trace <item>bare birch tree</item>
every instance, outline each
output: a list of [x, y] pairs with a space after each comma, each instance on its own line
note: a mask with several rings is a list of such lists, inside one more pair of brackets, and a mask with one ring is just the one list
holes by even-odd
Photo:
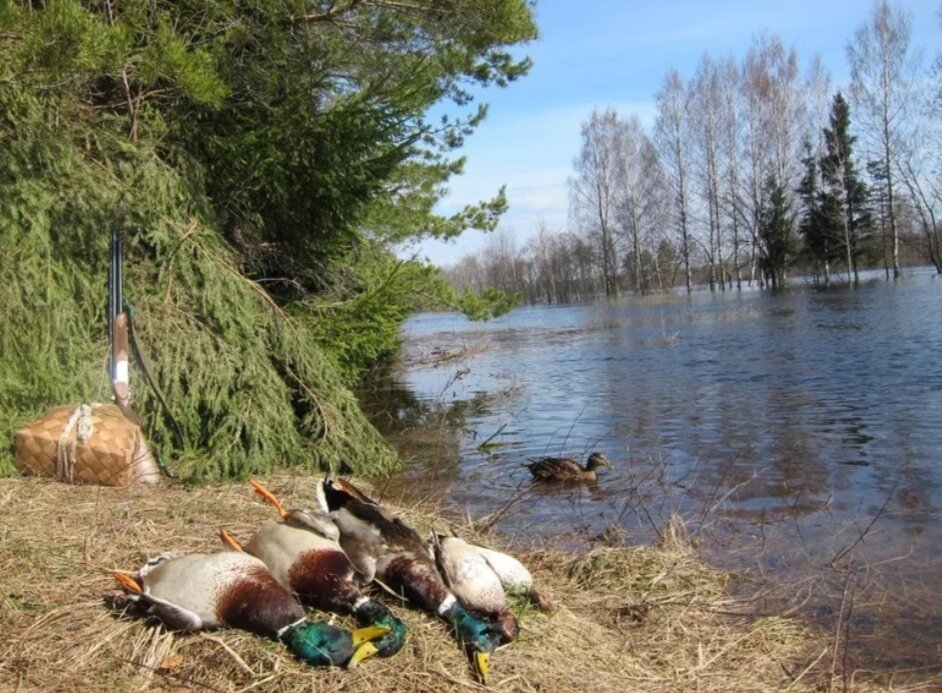
[[942, 274], [942, 175], [926, 163], [924, 158], [919, 153], [919, 148], [914, 147], [908, 151], [906, 156], [900, 158], [898, 162], [902, 181], [909, 193], [911, 202], [916, 214], [925, 244], [925, 255], [935, 268], [938, 274]]
[[824, 140], [823, 133], [829, 122], [833, 95], [831, 78], [823, 64], [819, 55], [815, 55], [810, 62], [804, 82], [808, 136], [807, 141], [811, 144], [814, 155], [819, 158], [824, 150]]
[[659, 148], [664, 166], [666, 184], [670, 191], [669, 214], [679, 233], [681, 259], [684, 269], [686, 292], [692, 292], [691, 249], [688, 190], [690, 173], [690, 154], [689, 149], [690, 127], [689, 96], [678, 71], [670, 69], [656, 98], [658, 114], [655, 126], [655, 140]]
[[730, 277], [730, 287], [734, 277], [737, 289], [741, 289], [743, 207], [740, 187], [741, 175], [741, 162], [740, 71], [733, 59], [729, 58], [722, 63], [720, 70], [722, 98], [721, 111], [722, 149], [724, 160], [724, 166], [721, 198], [729, 228], [732, 245], [732, 255], [733, 277]]
[[806, 134], [805, 108], [800, 84], [797, 56], [794, 50], [787, 50], [777, 37], [761, 37], [749, 50], [743, 68], [742, 88], [744, 128], [746, 141], [745, 150], [747, 162], [745, 203], [748, 211], [743, 215], [753, 239], [752, 269], [754, 274], [758, 250], [768, 256], [768, 248], [759, 248], [770, 241], [762, 235], [765, 199], [764, 189], [771, 178], [788, 198], [788, 207], [797, 208], [796, 192], [801, 175], [801, 144]]
[[909, 140], [900, 149], [895, 162], [899, 177], [908, 193], [924, 242], [924, 255], [932, 264], [938, 273], [942, 273], [942, 170], [938, 164], [942, 159], [942, 52], [934, 59], [931, 87], [921, 100], [920, 116], [917, 127], [909, 131]]
[[514, 230], [501, 225], [490, 237], [488, 243], [483, 252], [483, 261], [487, 285], [509, 293], [514, 293], [520, 291], [522, 287], [522, 262], [516, 243]]
[[705, 247], [709, 264], [709, 280], [711, 291], [718, 287], [725, 290], [725, 278], [719, 196], [720, 174], [720, 152], [722, 132], [721, 123], [722, 97], [718, 67], [709, 55], [703, 55], [691, 85], [691, 94], [694, 105], [694, 127], [696, 134], [694, 139], [698, 151], [700, 190], [707, 214], [707, 240]]
[[852, 43], [847, 44], [847, 55], [851, 70], [851, 93], [867, 137], [882, 162], [892, 247], [893, 273], [895, 278], [900, 276], [898, 215], [894, 201], [896, 173], [894, 169], [897, 149], [903, 136], [907, 109], [912, 105], [914, 85], [921, 57], [910, 52], [911, 24], [910, 15], [898, 5], [887, 0], [881, 0], [874, 5], [870, 20], [856, 30]]
[[623, 147], [623, 126], [614, 109], [608, 109], [602, 113], [594, 110], [588, 122], [584, 123], [581, 130], [582, 142], [581, 151], [574, 161], [575, 175], [569, 181], [571, 197], [570, 211], [576, 225], [597, 239], [600, 251], [601, 267], [605, 295], [611, 297], [616, 296], [618, 291], [617, 274], [617, 256], [615, 244], [615, 229], [618, 198], [624, 174]]
[[617, 198], [618, 226], [628, 251], [626, 259], [632, 278], [634, 291], [645, 294], [647, 288], [644, 281], [645, 269], [643, 265], [645, 242], [650, 236], [657, 209], [663, 178], [656, 149], [645, 133], [637, 116], [633, 115], [620, 124], [620, 141], [622, 161], [622, 171]]

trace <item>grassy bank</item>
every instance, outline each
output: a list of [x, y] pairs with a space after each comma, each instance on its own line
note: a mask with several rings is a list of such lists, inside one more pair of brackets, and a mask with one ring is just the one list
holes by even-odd
[[[476, 688], [466, 660], [440, 623], [407, 607], [397, 609], [411, 628], [405, 648], [390, 660], [370, 659], [355, 671], [315, 670], [297, 661], [281, 644], [233, 630], [187, 635], [173, 634], [154, 622], [131, 616], [112, 601], [118, 592], [110, 571], [136, 567], [145, 559], [167, 549], [219, 551], [218, 530], [225, 526], [245, 540], [261, 520], [272, 517], [271, 509], [255, 498], [247, 484], [124, 490], [70, 486], [37, 479], [0, 479], [0, 513], [5, 518], [0, 536], [0, 688], [6, 690], [281, 690], [457, 691]], [[515, 606], [522, 625], [521, 638], [492, 657], [491, 688], [516, 691], [721, 691], [821, 690], [828, 639], [789, 620], [731, 615], [742, 608], [727, 597], [727, 576], [700, 564], [679, 525], [670, 527], [661, 546], [649, 548], [603, 547], [578, 556], [547, 550], [513, 551], [528, 563], [544, 593], [557, 607], [547, 615], [522, 603]], [[268, 480], [289, 506], [313, 505], [313, 477], [278, 476]], [[431, 507], [403, 509], [403, 514], [422, 531], [450, 527]]]

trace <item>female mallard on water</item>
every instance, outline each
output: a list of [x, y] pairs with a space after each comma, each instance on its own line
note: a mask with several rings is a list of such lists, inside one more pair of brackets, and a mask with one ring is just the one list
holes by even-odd
[[553, 607], [533, 589], [532, 573], [519, 561], [510, 555], [473, 544], [455, 536], [446, 536], [433, 533], [432, 540], [437, 564], [448, 586], [463, 605], [494, 618], [501, 626], [508, 640], [516, 638], [518, 631], [518, 625], [514, 616], [509, 612], [506, 594], [525, 594], [542, 609], [548, 610]]
[[[374, 625], [389, 628], [389, 634], [374, 643], [381, 657], [396, 654], [403, 645], [407, 630], [405, 624], [393, 615], [385, 605], [364, 595], [361, 591], [356, 570], [339, 543], [339, 531], [331, 519], [318, 510], [286, 510], [277, 497], [261, 483], [253, 480], [252, 484], [258, 494], [275, 507], [281, 518], [280, 522], [266, 521], [244, 548], [250, 554], [262, 560], [279, 583], [296, 594], [303, 604], [322, 610], [354, 615], [361, 626]], [[236, 550], [243, 550], [242, 546], [225, 530], [221, 530], [223, 541]]]
[[334, 521], [340, 532], [340, 543], [359, 571], [370, 579], [375, 579], [396, 594], [407, 599], [422, 610], [440, 617], [452, 627], [459, 640], [467, 649], [480, 679], [486, 684], [489, 667], [489, 656], [502, 641], [502, 631], [497, 625], [464, 608], [444, 583], [431, 552], [416, 531], [401, 519], [370, 499], [344, 479], [326, 480], [316, 489], [320, 504]]
[[597, 467], [611, 467], [609, 460], [600, 452], [593, 452], [589, 457], [584, 468], [575, 460], [567, 458], [548, 457], [533, 461], [525, 465], [536, 480], [543, 481], [597, 481]]
[[262, 561], [245, 553], [221, 552], [212, 554], [193, 554], [177, 556], [171, 553], [162, 554], [140, 568], [136, 577], [118, 572], [114, 577], [129, 593], [132, 599], [146, 605], [149, 612], [171, 627], [186, 631], [191, 631], [228, 626], [281, 640], [300, 658], [313, 665], [353, 667], [377, 651], [370, 641], [387, 634], [387, 628], [369, 627], [350, 632], [327, 624], [305, 620], [302, 605], [275, 579]]

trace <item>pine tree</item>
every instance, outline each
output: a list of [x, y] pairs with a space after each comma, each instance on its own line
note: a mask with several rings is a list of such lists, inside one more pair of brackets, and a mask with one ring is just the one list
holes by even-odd
[[814, 266], [816, 278], [819, 270], [823, 273], [824, 285], [829, 285], [831, 256], [835, 245], [829, 235], [829, 228], [822, 210], [821, 192], [818, 159], [812, 150], [810, 143], [806, 141], [804, 145], [805, 155], [801, 160], [805, 170], [798, 189], [803, 208], [798, 230], [800, 235], [804, 240], [804, 253], [810, 264]]
[[764, 186], [763, 195], [764, 201], [759, 227], [760, 245], [760, 254], [759, 265], [765, 280], [772, 289], [779, 289], [785, 287], [787, 272], [795, 257], [794, 217], [784, 185], [775, 176], [769, 176]]
[[839, 91], [834, 97], [829, 121], [831, 126], [824, 129], [825, 151], [820, 161], [822, 184], [820, 207], [827, 233], [840, 240], [849, 278], [851, 275], [855, 283], [859, 281], [858, 260], [865, 252], [871, 231], [871, 220], [867, 205], [867, 188], [858, 175], [853, 158], [853, 148], [856, 138], [850, 134], [850, 113], [848, 104]]

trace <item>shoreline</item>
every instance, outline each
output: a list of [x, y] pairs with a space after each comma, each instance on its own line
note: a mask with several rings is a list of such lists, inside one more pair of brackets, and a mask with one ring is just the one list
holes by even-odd
[[[298, 690], [366, 687], [378, 691], [478, 689], [463, 655], [438, 621], [380, 594], [410, 626], [409, 640], [401, 652], [387, 660], [371, 659], [353, 671], [312, 669], [291, 656], [280, 644], [233, 629], [184, 635], [109, 606], [120, 593], [112, 576], [113, 570], [134, 568], [150, 556], [170, 548], [185, 552], [222, 550], [216, 534], [224, 526], [242, 539], [272, 513], [243, 483], [122, 489], [65, 485], [43, 478], [0, 478], [0, 511], [11, 520], [0, 538], [0, 588], [5, 596], [0, 623], [0, 686], [26, 690], [139, 690], [152, 688], [238, 690], [256, 687]], [[521, 602], [513, 605], [521, 624], [521, 637], [492, 656], [491, 689], [502, 690], [762, 690], [819, 691], [829, 648], [826, 635], [814, 633], [792, 619], [732, 615], [738, 601], [728, 595], [728, 576], [701, 563], [679, 524], [671, 524], [660, 547], [605, 546], [572, 556], [556, 550], [513, 551], [532, 571], [541, 590], [558, 608], [546, 615]], [[423, 534], [431, 528], [451, 530], [501, 549], [499, 537], [474, 535], [425, 507], [395, 508]], [[278, 474], [264, 481], [291, 506], [313, 505], [313, 476]]]

